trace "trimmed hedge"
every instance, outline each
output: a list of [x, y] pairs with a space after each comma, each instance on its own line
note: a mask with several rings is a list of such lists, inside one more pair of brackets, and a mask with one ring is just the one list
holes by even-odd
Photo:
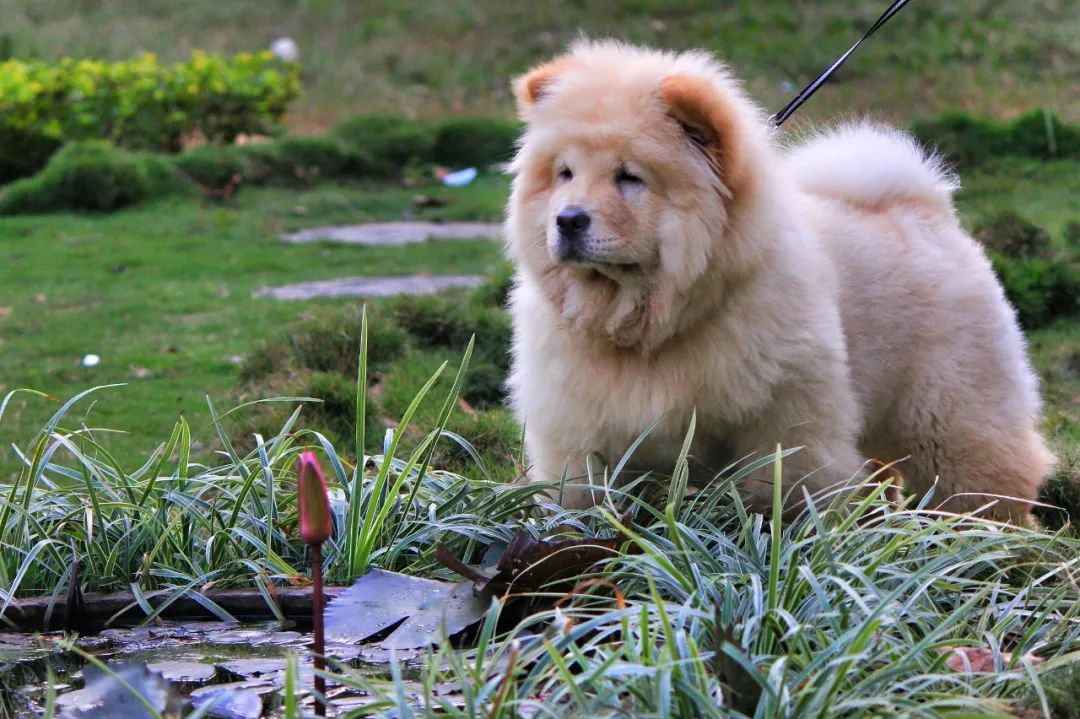
[[157, 197], [190, 191], [168, 158], [157, 155], [120, 150], [100, 141], [83, 141], [69, 144], [54, 155], [44, 170], [33, 177], [13, 183], [0, 192], [0, 215], [39, 213], [61, 210], [111, 211]]
[[1009, 300], [1016, 310], [1021, 325], [1028, 330], [1046, 326], [1059, 319], [1080, 315], [1080, 264], [1074, 259], [1015, 259], [999, 253], [990, 252], [992, 264], [1004, 287]]
[[1047, 231], [1031, 222], [1013, 210], [1006, 210], [991, 218], [976, 228], [974, 235], [990, 252], [996, 252], [1014, 259], [1049, 258], [1054, 254], [1050, 236]]
[[404, 168], [419, 164], [433, 163], [436, 131], [432, 126], [394, 116], [372, 115], [356, 117], [343, 122], [332, 131], [331, 135], [353, 154], [356, 159], [358, 174], [379, 178], [398, 177]]
[[433, 160], [439, 164], [454, 167], [473, 165], [487, 165], [510, 161], [513, 156], [516, 142], [523, 128], [520, 123], [497, 118], [470, 117], [447, 120], [439, 125], [436, 130]]
[[1080, 314], [1080, 247], [1072, 237], [1072, 223], [1065, 228], [1063, 249], [1056, 249], [1048, 232], [1013, 210], [1006, 210], [988, 219], [976, 228], [974, 235], [985, 247], [1009, 300], [1016, 310], [1021, 324], [1027, 329], [1034, 329], [1048, 325], [1059, 319]]
[[66, 58], [57, 63], [11, 60], [0, 63], [0, 159], [0, 183], [34, 173], [61, 144], [77, 140], [104, 139], [127, 148], [169, 152], [179, 151], [184, 138], [197, 134], [212, 142], [231, 142], [241, 133], [273, 133], [290, 102], [299, 95], [299, 66], [275, 59], [270, 52], [237, 54], [229, 59], [196, 51], [187, 62], [163, 66], [153, 54], [116, 63]]
[[1036, 110], [1021, 116], [1009, 123], [971, 117], [964, 113], [949, 113], [936, 120], [920, 121], [912, 124], [910, 130], [918, 139], [944, 156], [952, 163], [960, 167], [972, 167], [1002, 156], [1024, 156], [1042, 159], [1075, 158], [1080, 160], [1080, 127], [1065, 124], [1047, 110]]
[[[266, 143], [239, 145], [204, 144], [165, 158], [114, 149], [115, 158], [106, 159], [110, 147], [103, 143], [94, 144], [94, 162], [81, 162], [79, 171], [90, 187], [95, 170], [102, 172], [101, 186], [115, 190], [115, 200], [98, 196], [84, 201], [52, 187], [60, 172], [55, 169], [11, 184], [0, 191], [0, 214], [11, 214], [88, 209], [107, 211], [193, 187], [213, 191], [238, 182], [242, 186], [307, 186], [320, 179], [360, 179], [397, 180], [412, 168], [443, 164], [455, 167], [473, 165], [482, 167], [509, 159], [520, 126], [515, 122], [483, 118], [463, 118], [428, 124], [388, 116], [361, 116], [345, 122], [325, 136], [284, 138]], [[134, 164], [146, 163], [145, 174], [168, 176], [177, 175], [180, 180], [145, 185], [137, 172], [120, 172], [116, 169]], [[57, 166], [66, 166], [84, 150], [55, 157]], [[52, 153], [56, 146], [43, 144], [41, 153]], [[31, 166], [25, 162], [12, 171], [17, 174]], [[118, 186], [128, 177], [134, 184], [126, 189]]]

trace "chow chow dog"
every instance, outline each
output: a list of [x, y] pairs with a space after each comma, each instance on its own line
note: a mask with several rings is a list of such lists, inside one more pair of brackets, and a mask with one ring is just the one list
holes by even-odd
[[[951, 511], [983, 510], [992, 518], [1024, 524], [1053, 459], [1037, 429], [1040, 401], [1021, 330], [984, 253], [959, 223], [951, 197], [957, 181], [905, 134], [863, 122], [823, 132], [787, 148], [779, 145], [766, 118], [724, 66], [702, 52], [667, 53], [612, 42], [580, 42], [564, 55], [529, 71], [513, 83], [524, 130], [512, 167], [514, 177], [506, 228], [509, 254], [517, 270], [511, 299], [514, 333], [509, 391], [512, 406], [523, 425], [530, 478], [552, 482], [567, 477], [564, 506], [587, 507], [603, 495], [583, 482], [591, 452], [616, 462], [647, 429], [653, 428], [629, 461], [631, 470], [670, 473], [696, 412], [692, 471], [705, 480], [738, 458], [801, 446], [783, 462], [785, 491], [801, 484], [811, 492], [859, 485], [878, 462], [895, 463], [905, 485], [918, 494], [934, 488], [933, 504]], [[741, 489], [753, 506], [764, 509], [772, 502], [774, 467], [748, 475]]]

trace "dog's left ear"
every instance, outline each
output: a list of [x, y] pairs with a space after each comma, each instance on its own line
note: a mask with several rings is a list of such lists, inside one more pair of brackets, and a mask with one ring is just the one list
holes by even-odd
[[734, 191], [742, 176], [742, 154], [740, 150], [740, 124], [736, 115], [736, 109], [718, 87], [707, 78], [687, 75], [670, 75], [661, 82], [659, 93], [671, 116], [681, 124], [689, 139], [705, 154], [727, 188]]
[[522, 120], [528, 120], [528, 116], [533, 106], [549, 92], [554, 81], [561, 75], [573, 66], [575, 61], [571, 55], [565, 55], [533, 68], [513, 81], [513, 88], [517, 103], [518, 113]]

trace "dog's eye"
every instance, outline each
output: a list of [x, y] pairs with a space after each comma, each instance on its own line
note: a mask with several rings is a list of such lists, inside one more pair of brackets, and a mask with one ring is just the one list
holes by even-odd
[[562, 181], [568, 181], [572, 180], [573, 176], [572, 171], [568, 168], [563, 168], [559, 173], [558, 177]]
[[640, 177], [632, 173], [624, 167], [617, 172], [615, 180], [617, 184], [626, 184], [639, 185], [644, 184], [644, 180]]

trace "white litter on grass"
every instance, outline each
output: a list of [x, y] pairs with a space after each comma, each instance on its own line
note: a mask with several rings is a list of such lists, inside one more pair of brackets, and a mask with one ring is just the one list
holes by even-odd
[[270, 50], [275, 57], [287, 62], [297, 62], [299, 59], [299, 50], [297, 44], [292, 38], [286, 37], [281, 37], [273, 41], [270, 46]]
[[100, 363], [100, 359], [99, 355], [90, 353], [83, 357], [81, 362], [82, 366], [87, 367], [92, 367], [96, 366]]
[[442, 178], [443, 184], [449, 187], [460, 187], [468, 185], [475, 180], [478, 175], [478, 170], [474, 167], [470, 167], [464, 169], [449, 173]]

